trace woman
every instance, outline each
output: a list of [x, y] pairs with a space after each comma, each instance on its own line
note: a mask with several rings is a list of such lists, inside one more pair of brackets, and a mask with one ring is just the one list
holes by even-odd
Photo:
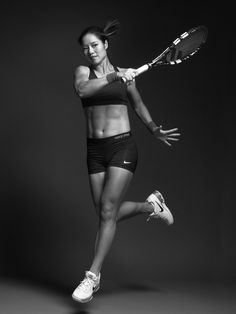
[[134, 111], [155, 137], [170, 146], [170, 141], [177, 141], [180, 134], [176, 133], [177, 128], [164, 131], [153, 122], [149, 112], [142, 100], [135, 83], [135, 70], [131, 68], [127, 69], [118, 68], [111, 64], [107, 54], [109, 44], [108, 39], [118, 31], [118, 21], [108, 22], [104, 28], [93, 26], [87, 28], [83, 31], [78, 40], [84, 54], [91, 66], [78, 66], [75, 72], [74, 84], [76, 92], [80, 98], [83, 106], [87, 128], [87, 161], [90, 185], [93, 202], [99, 218], [99, 225], [96, 240], [94, 257], [90, 269], [86, 271], [84, 279], [72, 294], [73, 299], [80, 302], [87, 302], [91, 300], [94, 294], [99, 288], [101, 274], [100, 273], [104, 259], [109, 250], [115, 234], [117, 222], [141, 213], [149, 213], [149, 218], [162, 218], [169, 224], [173, 224], [173, 217], [166, 205], [160, 192], [154, 191], [143, 203], [133, 202], [123, 202], [123, 198], [130, 184], [137, 165], [137, 150], [135, 142], [131, 133], [127, 107], [129, 101]]

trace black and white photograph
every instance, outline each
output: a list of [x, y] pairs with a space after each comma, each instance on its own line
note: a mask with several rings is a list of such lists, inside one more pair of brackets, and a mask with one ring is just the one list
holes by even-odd
[[234, 47], [233, 7], [230, 3], [180, 2], [93, 0], [89, 1], [29, 2], [6, 2], [1, 5], [1, 148], [0, 291], [0, 314], [236, 314], [236, 214], [234, 197], [235, 157], [235, 122], [233, 88]]

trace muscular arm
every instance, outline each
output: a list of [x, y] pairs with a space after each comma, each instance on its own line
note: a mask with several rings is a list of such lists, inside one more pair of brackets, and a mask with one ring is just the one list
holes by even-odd
[[108, 84], [108, 82], [106, 76], [100, 78], [90, 79], [89, 81], [89, 76], [90, 72], [89, 68], [85, 66], [80, 66], [76, 68], [74, 78], [74, 86], [77, 93], [81, 98], [91, 96], [104, 86]]
[[90, 70], [88, 67], [84, 66], [80, 66], [76, 68], [74, 78], [74, 86], [77, 93], [81, 98], [86, 97], [92, 96], [94, 94], [100, 89], [108, 84], [109, 84], [116, 80], [121, 80], [123, 77], [128, 81], [132, 80], [132, 77], [133, 69], [120, 69], [112, 79], [108, 80], [108, 76], [112, 74], [110, 74], [106, 75], [100, 78], [90, 79], [89, 78]]

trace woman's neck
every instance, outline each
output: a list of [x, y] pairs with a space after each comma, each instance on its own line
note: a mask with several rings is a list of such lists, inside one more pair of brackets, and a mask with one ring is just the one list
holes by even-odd
[[107, 74], [114, 71], [114, 67], [113, 66], [110, 62], [108, 58], [105, 58], [101, 63], [93, 67], [94, 71], [96, 71], [98, 74], [103, 75]]

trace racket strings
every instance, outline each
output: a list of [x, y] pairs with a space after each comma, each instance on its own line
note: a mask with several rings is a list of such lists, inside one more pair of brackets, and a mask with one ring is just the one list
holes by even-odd
[[151, 65], [153, 66], [165, 64], [176, 64], [181, 62], [187, 59], [196, 53], [201, 47], [203, 43], [205, 43], [207, 36], [207, 28], [204, 26], [199, 26], [188, 31], [184, 33], [172, 43], [173, 44], [169, 47], [161, 54], [155, 59], [153, 60]]

